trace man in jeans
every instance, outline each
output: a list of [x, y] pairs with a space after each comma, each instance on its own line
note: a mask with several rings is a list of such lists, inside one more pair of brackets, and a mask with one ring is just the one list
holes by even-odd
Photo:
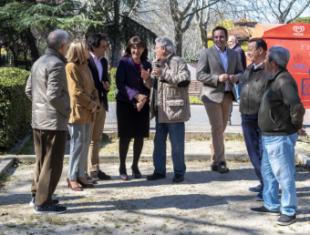
[[[295, 144], [298, 136], [297, 133], [302, 127], [303, 117], [305, 110], [299, 98], [297, 85], [294, 79], [286, 68], [290, 55], [288, 50], [282, 47], [275, 46], [270, 48], [265, 59], [266, 69], [272, 74], [272, 78], [269, 80], [267, 88], [262, 98], [258, 116], [258, 121], [262, 134], [263, 157], [261, 169], [262, 173], [264, 186], [263, 193], [264, 205], [260, 207], [250, 208], [256, 212], [277, 214], [281, 213], [277, 223], [280, 225], [288, 225], [296, 222], [297, 199], [295, 183]], [[280, 202], [278, 195], [280, 184], [282, 193]]]
[[32, 200], [30, 204], [35, 205], [34, 212], [39, 214], [52, 213], [62, 213], [66, 211], [66, 207], [58, 205], [58, 200], [52, 198], [62, 172], [65, 147], [67, 132], [67, 125], [70, 112], [70, 102], [68, 93], [65, 66], [65, 57], [69, 44], [69, 37], [68, 33], [62, 30], [55, 30], [48, 35], [47, 42], [48, 47], [44, 55], [37, 60], [32, 67], [31, 74], [28, 79], [25, 91], [27, 96], [32, 102], [32, 124], [36, 158], [35, 172], [32, 187]]
[[258, 126], [258, 112], [262, 96], [266, 88], [269, 74], [265, 69], [264, 61], [266, 56], [267, 48], [266, 42], [262, 39], [250, 39], [248, 46], [248, 56], [251, 61], [251, 63], [245, 71], [244, 73], [239, 76], [238, 75], [239, 83], [243, 88], [240, 95], [240, 110], [242, 122], [241, 123], [248, 154], [257, 176], [260, 182], [258, 186], [249, 188], [250, 191], [258, 193], [256, 197], [257, 200], [262, 200], [263, 181], [261, 174], [261, 161], [262, 155], [260, 130]]
[[188, 87], [190, 83], [190, 73], [184, 60], [181, 58], [175, 55], [175, 48], [171, 40], [165, 37], [160, 37], [155, 40], [156, 45], [154, 50], [156, 58], [154, 63], [152, 75], [153, 81], [153, 87], [151, 97], [151, 113], [156, 119], [156, 131], [154, 141], [153, 162], [155, 169], [152, 175], [147, 176], [147, 180], [155, 180], [165, 178], [166, 174], [166, 142], [168, 133], [170, 139], [172, 151], [172, 156], [174, 171], [173, 183], [179, 183], [183, 181], [186, 169], [184, 155], [185, 121], [189, 120], [190, 116], [190, 109], [188, 91]]

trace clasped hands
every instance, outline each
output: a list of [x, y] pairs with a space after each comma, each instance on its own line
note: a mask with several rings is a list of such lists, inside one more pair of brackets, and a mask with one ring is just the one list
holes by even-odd
[[219, 80], [220, 82], [224, 82], [228, 81], [235, 82], [236, 80], [236, 76], [232, 74], [223, 74], [219, 75]]

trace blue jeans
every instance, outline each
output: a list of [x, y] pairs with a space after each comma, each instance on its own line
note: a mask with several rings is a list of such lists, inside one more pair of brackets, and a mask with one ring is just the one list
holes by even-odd
[[242, 120], [241, 126], [242, 125], [243, 134], [247, 150], [250, 160], [254, 168], [256, 174], [261, 184], [263, 186], [263, 182], [261, 172], [262, 147], [261, 144], [261, 134], [260, 130], [258, 126], [258, 116], [257, 114], [251, 115], [246, 115], [242, 114], [241, 116]]
[[71, 139], [70, 140], [70, 156], [68, 170], [68, 176], [69, 180], [76, 181], [78, 176], [79, 177], [85, 177], [85, 173], [87, 164], [87, 158], [88, 150], [90, 139], [90, 124], [68, 124], [68, 128]]
[[[297, 206], [297, 200], [295, 182], [295, 144], [298, 136], [295, 134], [284, 136], [262, 136], [263, 151], [262, 168], [262, 173], [264, 184], [263, 194], [264, 204], [265, 207], [270, 210], [280, 210], [282, 214], [291, 216], [296, 214]], [[281, 186], [282, 194], [280, 203], [278, 195], [279, 191], [279, 185]]]
[[155, 168], [154, 172], [159, 174], [166, 175], [166, 145], [167, 135], [169, 134], [170, 141], [172, 150], [172, 156], [174, 172], [175, 174], [184, 175], [186, 170], [185, 162], [184, 157], [184, 147], [185, 127], [184, 122], [174, 123], [159, 123], [156, 119], [156, 131], [154, 139], [153, 163]]

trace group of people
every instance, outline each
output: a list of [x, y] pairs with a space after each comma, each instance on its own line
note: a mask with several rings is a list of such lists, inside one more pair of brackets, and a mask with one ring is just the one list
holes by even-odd
[[[281, 213], [277, 223], [284, 225], [292, 224], [296, 219], [297, 205], [295, 183], [294, 149], [298, 131], [302, 128], [303, 116], [305, 111], [299, 97], [296, 83], [286, 68], [289, 58], [289, 51], [282, 47], [272, 47], [267, 50], [267, 43], [262, 39], [250, 39], [248, 49], [248, 57], [251, 63], [246, 69], [239, 49], [227, 47], [228, 33], [224, 27], [216, 26], [212, 32], [214, 46], [202, 51], [197, 68], [197, 80], [203, 83], [201, 95], [211, 126], [212, 145], [212, 159], [211, 170], [221, 173], [229, 173], [225, 157], [224, 133], [232, 107], [232, 102], [237, 100], [236, 84], [241, 87], [239, 97], [243, 132], [247, 150], [260, 184], [249, 189], [258, 193], [257, 198], [264, 203], [262, 207], [252, 208], [253, 211], [267, 213]], [[48, 48], [43, 56], [34, 63], [26, 87], [26, 94], [32, 101], [32, 124], [36, 156], [36, 167], [32, 187], [32, 202], [36, 213], [63, 213], [67, 208], [58, 204], [58, 200], [52, 198], [62, 171], [67, 129], [70, 134], [70, 156], [67, 181], [70, 188], [76, 192], [88, 187], [93, 187], [97, 180], [108, 180], [112, 178], [99, 169], [99, 150], [106, 112], [108, 108], [107, 95], [110, 85], [107, 60], [103, 57], [109, 46], [107, 36], [100, 34], [89, 35], [86, 42], [79, 40], [70, 42], [68, 33], [62, 30], [55, 30], [49, 34], [47, 41]], [[158, 180], [166, 177], [166, 144], [168, 133], [171, 145], [174, 176], [173, 183], [183, 182], [186, 169], [184, 151], [185, 123], [190, 117], [190, 106], [188, 92], [190, 81], [190, 73], [184, 60], [175, 54], [174, 42], [165, 37], [156, 37], [154, 49], [155, 58], [151, 63], [148, 59], [148, 51], [146, 43], [138, 36], [133, 36], [129, 41], [117, 68], [116, 77], [117, 94], [116, 99], [116, 109], [118, 128], [120, 165], [119, 172], [121, 180], [129, 180], [126, 165], [126, 159], [130, 142], [133, 138], [133, 160], [131, 168], [133, 178], [142, 178], [138, 163], [142, 151], [144, 138], [149, 136], [150, 118], [155, 117], [156, 125], [155, 130], [153, 157], [154, 172], [147, 176], [147, 180]], [[281, 203], [278, 197], [279, 185], [282, 191]], [[236, 42], [235, 38], [229, 38]]]

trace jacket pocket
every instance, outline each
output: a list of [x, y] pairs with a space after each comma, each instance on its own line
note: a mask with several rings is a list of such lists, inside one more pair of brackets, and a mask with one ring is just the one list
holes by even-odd
[[173, 100], [167, 100], [166, 103], [166, 108], [165, 112], [167, 116], [168, 120], [173, 121], [183, 120], [185, 117], [185, 101], [182, 99], [177, 99]]

